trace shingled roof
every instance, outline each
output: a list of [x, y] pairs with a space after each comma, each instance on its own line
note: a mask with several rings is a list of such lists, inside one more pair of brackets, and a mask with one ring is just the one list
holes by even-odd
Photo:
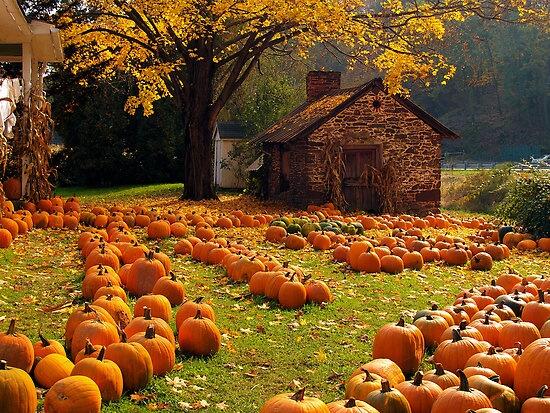
[[[381, 78], [376, 78], [358, 87], [338, 90], [313, 101], [304, 103], [263, 132], [252, 139], [252, 143], [285, 143], [302, 136], [308, 135], [367, 93], [377, 90], [385, 93], [385, 89]], [[417, 105], [407, 98], [397, 95], [392, 95], [394, 99], [437, 132], [444, 138], [457, 139], [458, 135], [446, 127]]]

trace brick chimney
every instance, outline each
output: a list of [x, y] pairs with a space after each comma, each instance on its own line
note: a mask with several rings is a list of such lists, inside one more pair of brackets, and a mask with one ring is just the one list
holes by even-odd
[[307, 101], [310, 102], [316, 100], [322, 96], [335, 91], [340, 90], [341, 72], [331, 71], [311, 71], [307, 74], [306, 83], [306, 87]]

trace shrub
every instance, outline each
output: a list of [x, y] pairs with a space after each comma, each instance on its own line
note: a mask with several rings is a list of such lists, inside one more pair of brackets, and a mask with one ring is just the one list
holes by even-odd
[[488, 170], [483, 170], [467, 175], [456, 184], [451, 184], [449, 188], [444, 195], [444, 206], [449, 208], [488, 213], [493, 212], [498, 204], [502, 201], [508, 192], [508, 188], [512, 179], [512, 164], [503, 164]]
[[496, 214], [505, 219], [511, 220], [529, 232], [537, 236], [546, 236], [550, 235], [550, 172], [546, 170], [536, 170], [534, 169], [527, 172], [518, 173], [512, 181], [503, 202], [499, 204], [496, 210]]

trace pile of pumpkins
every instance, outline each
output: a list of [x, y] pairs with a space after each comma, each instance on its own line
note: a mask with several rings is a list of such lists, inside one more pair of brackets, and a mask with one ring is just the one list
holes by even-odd
[[13, 201], [7, 200], [0, 202], [1, 209], [0, 218], [0, 248], [8, 248], [17, 236], [26, 234], [31, 228], [60, 228], [75, 229], [78, 227], [80, 218], [80, 203], [78, 199], [74, 197], [69, 198], [65, 200], [58, 196], [52, 197], [54, 198], [41, 200], [36, 204], [29, 202], [23, 203], [23, 209], [15, 211]]
[[[0, 333], [0, 404], [6, 413], [36, 412], [37, 396], [32, 377], [38, 386], [48, 390], [44, 402], [44, 412], [49, 413], [73, 412], [101, 412], [101, 403], [120, 399], [124, 392], [133, 392], [145, 387], [153, 376], [161, 376], [171, 371], [176, 363], [176, 342], [181, 352], [193, 356], [212, 356], [221, 348], [221, 334], [215, 323], [215, 310], [200, 298], [192, 301], [186, 300], [184, 286], [171, 271], [169, 258], [159, 251], [151, 251], [133, 239], [121, 241], [117, 239], [116, 232], [132, 233], [119, 222], [113, 222], [104, 229], [82, 232], [77, 244], [84, 258], [85, 274], [82, 284], [82, 294], [88, 301], [69, 316], [64, 335], [65, 347], [58, 341], [40, 336], [40, 340], [34, 344], [24, 335], [16, 331], [15, 319], [11, 321], [6, 333]], [[172, 307], [180, 305], [175, 315], [177, 337], [169, 324], [172, 318]], [[137, 298], [132, 312], [129, 304], [127, 292]]]
[[[550, 383], [550, 279], [538, 274], [523, 278], [510, 271], [487, 285], [462, 291], [453, 305], [441, 309], [434, 305], [430, 309], [417, 311], [412, 324], [408, 324], [402, 317], [395, 323], [386, 324], [376, 334], [373, 342], [372, 361], [355, 370], [346, 383], [345, 399], [327, 404], [316, 398], [305, 396], [303, 390], [293, 394], [281, 394], [267, 401], [261, 409], [261, 413], [271, 413], [281, 411], [298, 411], [308, 405], [308, 412], [354, 413], [445, 413], [449, 412], [518, 413], [539, 413], [550, 412], [550, 397], [544, 397]], [[423, 358], [430, 353], [435, 369], [425, 373], [418, 370]]]
[[[249, 249], [242, 244], [229, 242], [224, 238], [219, 237], [201, 240], [198, 236], [191, 236], [178, 242], [174, 247], [174, 253], [184, 255], [189, 255], [195, 260], [210, 265], [217, 265], [223, 267], [231, 280], [236, 283], [248, 283], [251, 294], [265, 297], [277, 301], [282, 308], [289, 309], [298, 309], [308, 302], [319, 304], [332, 302], [333, 297], [328, 286], [323, 281], [311, 279], [303, 274], [302, 268], [286, 263], [281, 263], [272, 256], [258, 253]], [[195, 228], [195, 233], [199, 234], [199, 228]]]

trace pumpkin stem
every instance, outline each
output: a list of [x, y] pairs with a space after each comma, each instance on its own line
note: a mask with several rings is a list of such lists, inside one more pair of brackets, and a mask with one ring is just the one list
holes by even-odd
[[363, 368], [361, 368], [362, 372], [365, 374], [365, 378], [363, 382], [370, 382], [375, 381], [375, 379], [367, 369]]
[[91, 307], [89, 302], [85, 302], [83, 312], [86, 313], [95, 312], [95, 310]]
[[5, 360], [0, 360], [0, 370], [6, 370], [7, 368], [7, 361]]
[[105, 353], [106, 347], [104, 346], [102, 346], [97, 357], [97, 360], [102, 361], [104, 360]]
[[462, 331], [466, 329], [467, 325], [467, 321], [465, 320], [461, 320], [461, 322], [459, 324], [459, 330]]
[[197, 297], [194, 301], [195, 303], [200, 304], [204, 299], [204, 297], [200, 296], [202, 297]]
[[483, 324], [488, 325], [490, 324], [490, 316], [487, 312], [484, 317], [484, 321]]
[[435, 374], [439, 376], [446, 374], [442, 364], [440, 363], [436, 363], [435, 366]]
[[497, 353], [495, 348], [496, 347], [492, 346], [488, 349], [487, 354], [490, 355], [495, 355]]
[[170, 271], [169, 276], [170, 274], [170, 278], [172, 281], [176, 281], [177, 279], [175, 273], [172, 271]]
[[545, 303], [545, 299], [543, 290], [539, 289], [538, 288], [538, 293], [539, 303], [543, 304]]
[[155, 337], [155, 328], [154, 324], [149, 324], [149, 325], [146, 330], [145, 334], [145, 338], [150, 339], [156, 338]]
[[347, 408], [351, 408], [356, 407], [356, 402], [354, 398], [350, 398], [345, 404], [344, 407]]
[[405, 325], [405, 321], [403, 317], [401, 316], [399, 320], [396, 325], [400, 327], [404, 327]]
[[50, 344], [49, 340], [42, 335], [40, 331], [39, 332], [39, 338], [43, 347], [46, 347], [50, 345]]
[[201, 314], [201, 310], [199, 309], [197, 309], [197, 312], [194, 318], [195, 319], [201, 319], [203, 318]]
[[106, 296], [106, 300], [111, 301], [112, 301], [113, 297], [113, 295], [111, 294], [109, 294]]
[[86, 339], [86, 342], [84, 350], [84, 354], [86, 355], [90, 355], [94, 353], [95, 349], [93, 345], [89, 339]]
[[523, 350], [521, 342], [519, 342], [515, 343], [515, 344], [517, 348], [516, 354], [519, 355], [521, 355], [523, 352]]
[[388, 380], [383, 379], [381, 383], [381, 393], [385, 393], [393, 391], [392, 390], [390, 386], [390, 384]]
[[462, 335], [461, 337], [460, 330], [458, 329], [453, 329], [452, 332], [452, 339], [453, 343], [462, 340]]
[[127, 336], [124, 330], [120, 329], [120, 334], [121, 342], [123, 343], [127, 343]]
[[143, 308], [144, 312], [144, 319], [146, 320], [150, 320], [152, 319], [151, 312], [151, 308], [147, 307], [145, 307]]
[[434, 320], [433, 319], [432, 315], [428, 314], [427, 316], [426, 314], [426, 319], [430, 321]]
[[303, 401], [305, 393], [305, 387], [299, 390], [294, 394], [290, 397], [293, 400], [298, 402]]
[[496, 286], [497, 284], [495, 279], [492, 279], [490, 284], [492, 285], [490, 286]]
[[499, 375], [496, 375], [489, 377], [489, 380], [494, 381], [492, 382], [500, 383], [500, 377]]
[[8, 329], [6, 334], [9, 335], [14, 335], [15, 333], [15, 325], [16, 321], [15, 319], [11, 319]]
[[470, 389], [467, 377], [461, 369], [458, 369], [456, 373], [459, 377], [460, 379], [460, 383], [459, 390], [462, 391], [466, 392], [470, 392]]
[[416, 386], [418, 386], [422, 385], [422, 382], [424, 375], [422, 371], [419, 371], [415, 374], [414, 379], [412, 384]]
[[[545, 392], [548, 390], [548, 386], [547, 385], [543, 385], [539, 390], [537, 393], [537, 397], [542, 398], [546, 397], [545, 396]], [[0, 368], [1, 370], [1, 366]]]
[[437, 303], [433, 303], [431, 307], [431, 310], [435, 311], [439, 309], [439, 307]]

